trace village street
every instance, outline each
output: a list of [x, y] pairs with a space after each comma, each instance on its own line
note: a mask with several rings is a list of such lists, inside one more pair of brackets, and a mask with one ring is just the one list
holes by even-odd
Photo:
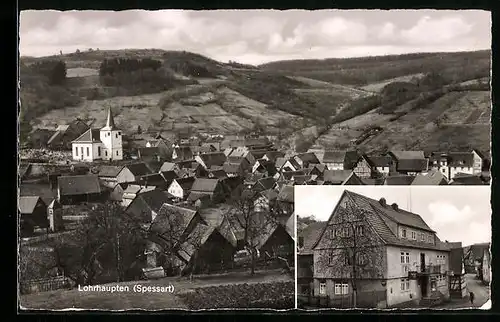
[[467, 295], [464, 299], [458, 300], [452, 300], [449, 302], [435, 307], [433, 308], [439, 309], [462, 308], [471, 308], [469, 297], [469, 292], [473, 292], [475, 296], [474, 302], [472, 308], [480, 308], [484, 304], [490, 299], [490, 291], [489, 287], [483, 284], [480, 280], [476, 278], [474, 274], [466, 274], [467, 291]]

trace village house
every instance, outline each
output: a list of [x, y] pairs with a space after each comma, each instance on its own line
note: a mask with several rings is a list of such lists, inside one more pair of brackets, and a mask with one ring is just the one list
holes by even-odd
[[290, 158], [284, 162], [278, 169], [279, 169], [279, 172], [286, 172], [299, 171], [301, 168], [300, 164], [297, 162], [295, 158]]
[[226, 161], [226, 156], [221, 152], [212, 152], [214, 153], [209, 153], [201, 154], [195, 157], [195, 160], [202, 165], [205, 170], [209, 170], [213, 167], [222, 167]]
[[179, 161], [190, 160], [194, 158], [194, 154], [190, 146], [182, 145], [173, 145], [172, 158], [175, 162]]
[[[266, 259], [271, 259], [279, 257], [286, 259], [288, 263], [293, 263], [295, 259], [294, 247], [295, 243], [295, 221], [294, 223], [295, 215], [293, 214], [289, 216], [281, 216], [278, 218], [272, 218], [268, 229], [263, 229], [263, 233], [258, 236], [259, 242], [257, 248], [261, 254], [264, 254]], [[274, 214], [266, 214], [265, 212], [261, 212], [258, 216], [263, 217], [271, 216]]]
[[464, 264], [463, 250], [461, 242], [450, 242], [444, 241], [450, 248], [449, 262], [450, 274], [449, 279], [450, 277], [449, 285], [450, 283], [450, 298], [463, 299], [468, 295], [466, 283]]
[[157, 147], [141, 147], [137, 149], [137, 158], [145, 162], [160, 162], [162, 159], [159, 148]]
[[159, 170], [160, 173], [172, 171], [179, 171], [179, 169], [180, 169], [176, 163], [172, 162], [164, 162], [161, 166]]
[[125, 212], [140, 222], [146, 224], [150, 224], [158, 214], [159, 211], [163, 204], [168, 203], [172, 203], [170, 195], [165, 191], [155, 189], [149, 191], [139, 192], [129, 205], [126, 207]]
[[279, 191], [279, 193], [277, 197], [277, 206], [281, 213], [285, 215], [290, 215], [294, 213], [294, 187], [291, 185], [283, 185]]
[[186, 199], [189, 194], [191, 190], [191, 188], [196, 179], [195, 177], [188, 177], [184, 178], [180, 178], [174, 179], [170, 185], [167, 190], [170, 194], [179, 200], [183, 200]]
[[257, 212], [265, 211], [264, 212], [272, 210], [274, 206], [278, 196], [278, 192], [276, 190], [272, 189], [267, 189], [269, 190], [264, 190], [259, 192], [255, 197], [254, 206], [254, 210]]
[[365, 156], [366, 159], [371, 168], [372, 172], [372, 177], [385, 176], [389, 175], [390, 169], [392, 165], [393, 159], [389, 156]]
[[327, 222], [313, 222], [300, 231], [298, 235], [298, 242], [297, 263], [298, 267], [297, 272], [297, 294], [299, 302], [303, 302], [307, 303], [310, 302], [310, 297], [314, 295], [313, 291], [314, 289], [314, 269], [313, 252], [312, 248], [313, 246], [319, 238]]
[[320, 162], [314, 153], [310, 152], [308, 153], [303, 153], [296, 155], [293, 159], [296, 161], [300, 168], [305, 168], [309, 167], [310, 164], [320, 164]]
[[285, 157], [285, 153], [280, 151], [266, 151], [264, 155], [261, 159], [269, 161], [273, 163], [275, 163], [278, 158], [282, 158]]
[[314, 177], [315, 177], [316, 180], [323, 180], [324, 174], [324, 173], [327, 169], [325, 165], [323, 164], [310, 164], [304, 171], [306, 175], [310, 175]]
[[92, 162], [96, 160], [123, 160], [122, 133], [120, 129], [116, 127], [111, 110], [112, 109], [108, 109], [108, 113], [106, 125], [99, 130], [93, 129], [89, 129], [84, 133], [73, 141], [72, 142], [72, 148], [73, 160], [87, 161]]
[[445, 176], [439, 171], [435, 169], [434, 169], [427, 172], [420, 173], [416, 175], [414, 179], [412, 180], [411, 185], [448, 185], [448, 182]]
[[172, 171], [168, 171], [160, 172], [159, 173], [163, 178], [166, 184], [166, 187], [170, 186], [174, 179], [180, 178], [179, 177], [176, 171], [170, 170]]
[[99, 181], [98, 176], [94, 175], [80, 175], [76, 176], [62, 176], [58, 177], [57, 198], [58, 202], [65, 205], [77, 204], [83, 202], [99, 202], [103, 200], [102, 190]]
[[122, 167], [120, 171], [116, 176], [116, 183], [130, 183], [139, 182], [143, 176], [155, 173], [148, 167], [147, 163], [140, 162], [135, 163], [131, 163], [126, 165]]
[[246, 158], [240, 157], [234, 157], [230, 156], [229, 158], [228, 156], [226, 161], [223, 165], [223, 170], [225, 171], [228, 176], [241, 176], [245, 174], [248, 170], [252, 168], [250, 164]]
[[314, 295], [328, 302], [328, 306], [352, 307], [355, 297], [357, 306], [385, 308], [424, 302], [431, 300], [441, 300], [449, 297], [449, 288], [447, 275], [449, 271], [448, 257], [451, 250], [436, 235], [434, 231], [416, 214], [399, 208], [397, 204], [388, 205], [384, 198], [376, 200], [345, 190], [313, 248], [314, 266]]
[[272, 177], [265, 177], [267, 178], [262, 178], [257, 180], [255, 184], [252, 186], [251, 190], [257, 193], [274, 188], [276, 184], [276, 180]]
[[258, 159], [253, 166], [251, 171], [252, 173], [256, 173], [256, 172], [265, 174], [267, 176], [274, 176], [277, 172], [276, 165], [275, 167], [275, 162], [264, 159]]
[[146, 174], [138, 178], [137, 183], [146, 187], [151, 186], [153, 186], [157, 188], [162, 190], [166, 190], [169, 184], [165, 179], [161, 173], [149, 173], [151, 174]]
[[329, 171], [330, 170], [344, 170], [344, 164], [346, 153], [341, 151], [325, 151], [323, 157], [322, 163], [325, 164]]
[[362, 155], [361, 155], [358, 160], [356, 164], [352, 170], [359, 178], [363, 179], [372, 177], [372, 168], [366, 156]]
[[99, 167], [98, 172], [98, 177], [102, 185], [106, 187], [113, 188], [118, 184], [118, 176], [122, 170], [123, 170], [124, 166], [103, 165]]
[[459, 173], [474, 175], [481, 175], [484, 165], [486, 160], [482, 153], [475, 149], [470, 152], [433, 152], [429, 157], [429, 165], [431, 168], [438, 169], [448, 180], [452, 179]]
[[172, 143], [165, 139], [161, 137], [159, 137], [159, 138], [147, 140], [145, 146], [147, 148], [156, 148], [159, 156], [164, 159], [172, 157], [172, 153], [173, 151], [172, 147]]
[[228, 177], [228, 175], [224, 169], [223, 167], [218, 167], [214, 169], [212, 169], [207, 171], [208, 173], [207, 177], [211, 179], [223, 179]]
[[391, 170], [400, 174], [407, 175], [415, 175], [418, 173], [424, 172], [428, 170], [428, 160], [425, 156], [423, 151], [399, 151], [393, 150], [388, 152], [388, 156], [390, 156], [393, 160]]
[[217, 204], [224, 201], [226, 197], [226, 192], [220, 180], [216, 179], [196, 178], [191, 188], [190, 193], [188, 197], [188, 201], [194, 203], [199, 199], [204, 196], [208, 196], [212, 204]]
[[449, 182], [450, 185], [487, 185], [490, 183], [486, 181], [485, 181], [483, 177], [476, 175], [457, 173]]
[[42, 199], [38, 196], [20, 196], [18, 200], [18, 208], [20, 219], [20, 231], [22, 236], [31, 236], [34, 232], [35, 228], [42, 228], [49, 229], [49, 223], [47, 213], [47, 206]]
[[208, 140], [206, 141], [201, 143], [201, 147], [204, 148], [208, 148], [210, 152], [216, 152], [221, 151], [220, 142], [212, 140]]
[[120, 204], [122, 204], [124, 192], [127, 188], [130, 185], [127, 183], [124, 183], [120, 184], [116, 184], [112, 189], [109, 194], [109, 200], [117, 202]]
[[152, 186], [146, 187], [136, 184], [129, 184], [124, 190], [123, 188], [123, 192], [121, 196], [121, 203], [122, 207], [127, 208], [132, 202], [136, 197], [139, 194], [145, 192], [151, 191], [156, 189], [156, 187]]
[[79, 119], [77, 119], [72, 122], [68, 124], [64, 125], [59, 125], [53, 134], [46, 143], [47, 146], [52, 149], [57, 150], [63, 149], [64, 150], [71, 150], [71, 142], [77, 138], [90, 129], [87, 123]]
[[363, 183], [359, 177], [358, 177], [354, 171], [350, 170], [326, 170], [323, 175], [323, 180], [322, 184], [325, 185], [363, 185]]
[[466, 273], [471, 274], [475, 274], [479, 278], [481, 278], [482, 272], [481, 266], [483, 262], [483, 257], [485, 249], [490, 249], [490, 243], [477, 243], [463, 248], [464, 256], [464, 266]]

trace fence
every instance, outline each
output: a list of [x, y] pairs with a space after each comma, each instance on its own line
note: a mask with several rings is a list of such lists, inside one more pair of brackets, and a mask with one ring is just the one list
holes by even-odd
[[73, 286], [71, 280], [64, 276], [56, 276], [58, 277], [51, 278], [32, 280], [26, 281], [20, 283], [20, 290], [21, 294], [26, 294], [33, 293], [42, 292], [60, 289], [65, 288], [70, 288]]
[[302, 307], [329, 308], [384, 308], [386, 307], [386, 293], [383, 289], [382, 291], [373, 291], [357, 292], [356, 305], [354, 305], [352, 292], [351, 294], [333, 297], [327, 296], [297, 295], [298, 305]]

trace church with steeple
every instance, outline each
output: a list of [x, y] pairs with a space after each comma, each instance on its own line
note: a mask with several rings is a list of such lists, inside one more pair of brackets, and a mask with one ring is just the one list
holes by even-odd
[[111, 109], [108, 110], [106, 125], [100, 129], [90, 129], [72, 142], [72, 150], [73, 160], [78, 161], [85, 161], [90, 162], [98, 160], [123, 160], [122, 133], [120, 129], [116, 127]]

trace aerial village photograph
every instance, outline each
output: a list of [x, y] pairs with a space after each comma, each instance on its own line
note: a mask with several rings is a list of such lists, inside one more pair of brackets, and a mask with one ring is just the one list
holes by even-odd
[[[20, 13], [19, 38], [20, 106], [18, 124], [18, 301], [20, 309], [183, 310], [264, 308], [271, 309], [320, 308], [339, 306], [330, 272], [310, 266], [307, 274], [297, 264], [324, 253], [309, 234], [333, 213], [318, 217], [313, 206], [298, 216], [295, 210], [295, 186], [313, 191], [321, 186], [362, 186], [385, 188], [392, 185], [444, 189], [467, 188], [488, 193], [490, 182], [490, 117], [491, 15], [488, 11], [416, 10], [209, 10], [41, 11], [27, 10]], [[449, 242], [462, 242], [466, 270], [447, 270], [440, 279], [453, 280], [462, 299], [471, 297], [462, 286], [484, 288], [479, 282], [486, 278], [481, 266], [489, 248], [488, 240], [461, 240], [461, 235]], [[378, 276], [387, 284], [367, 288], [377, 293], [375, 307], [384, 308], [403, 302], [404, 296], [394, 299], [388, 290], [398, 291], [380, 263]], [[427, 235], [445, 238], [419, 211], [416, 198], [411, 209], [406, 208]], [[436, 304], [431, 279], [417, 287], [412, 276], [412, 297]], [[436, 237], [430, 246], [446, 264], [451, 251], [441, 249]], [[342, 295], [341, 308], [365, 304], [360, 290], [358, 301]], [[398, 235], [384, 236], [376, 242], [399, 249]], [[392, 230], [406, 223], [380, 216]], [[487, 296], [475, 290], [475, 307]], [[341, 290], [352, 294], [352, 284], [342, 282]], [[424, 252], [427, 266], [434, 257]], [[304, 283], [294, 279], [304, 273]], [[387, 203], [395, 202], [388, 193]]]
[[298, 256], [297, 265], [298, 307], [305, 309], [332, 308], [426, 308], [439, 309], [480, 308], [490, 300], [491, 256], [489, 249], [491, 237], [490, 187], [442, 187], [388, 187], [368, 186], [306, 187], [296, 186], [295, 191], [295, 203], [298, 225]]

